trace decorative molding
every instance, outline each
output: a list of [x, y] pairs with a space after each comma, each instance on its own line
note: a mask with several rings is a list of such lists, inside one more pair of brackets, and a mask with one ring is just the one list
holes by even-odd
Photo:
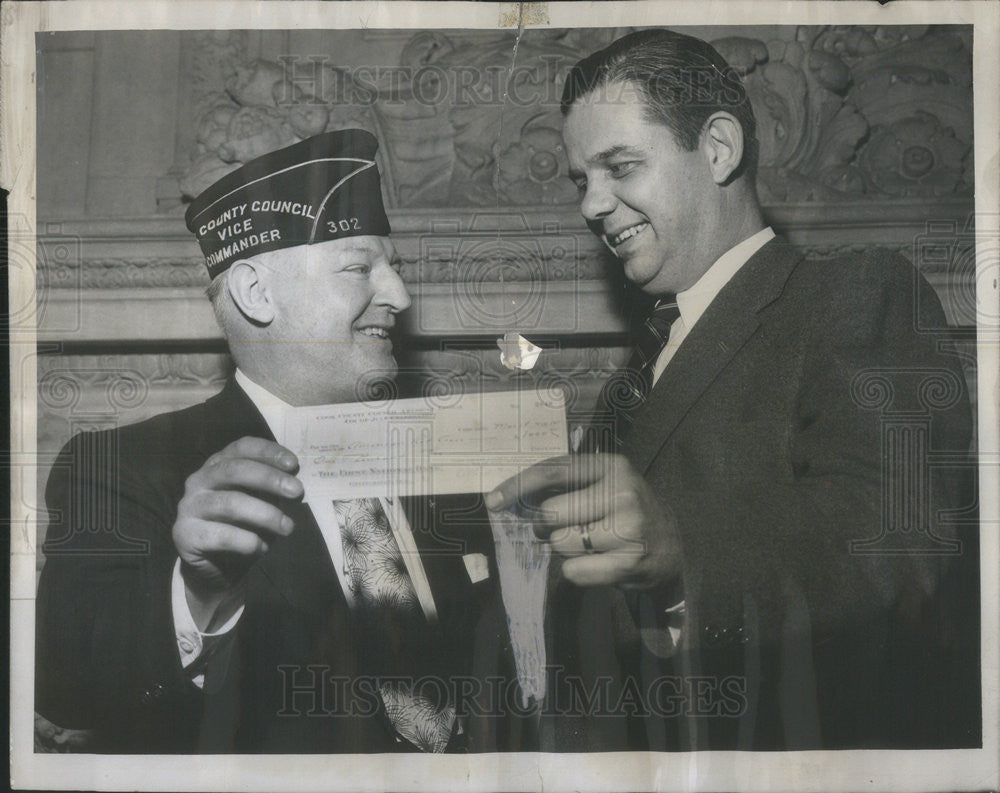
[[[620, 334], [625, 331], [625, 321], [617, 307], [615, 295], [604, 280], [565, 282], [512, 282], [506, 285], [457, 282], [450, 284], [416, 284], [411, 287], [413, 306], [399, 318], [402, 334], [430, 341], [437, 339], [501, 335], [515, 325], [537, 335], [587, 336]], [[38, 329], [26, 329], [32, 338], [54, 342], [71, 341], [74, 345], [100, 343], [191, 344], [222, 343], [222, 337], [203, 289], [189, 287], [172, 289], [52, 290], [40, 293], [37, 311]], [[12, 332], [16, 339], [20, 331], [16, 326]]]
[[[221, 385], [230, 370], [229, 355], [211, 353], [153, 354], [115, 353], [98, 355], [67, 355], [59, 356], [41, 355], [37, 358], [40, 403], [50, 408], [71, 409], [77, 406], [83, 389], [104, 390], [108, 398], [107, 409], [134, 408], [145, 399], [149, 392], [159, 388], [209, 388]], [[70, 375], [75, 386], [68, 385]]]
[[[404, 262], [402, 274], [416, 300], [404, 323], [405, 332], [420, 337], [501, 333], [513, 326], [561, 335], [621, 333], [624, 324], [618, 304], [623, 288], [620, 269], [601, 243], [587, 229], [575, 208], [547, 208], [496, 211], [439, 209], [395, 210], [391, 213], [394, 242]], [[173, 342], [222, 343], [204, 292], [208, 280], [195, 242], [176, 216], [131, 219], [75, 221], [44, 219], [38, 223], [37, 300], [12, 316], [13, 336], [34, 335], [34, 320], [43, 340], [75, 342]], [[814, 256], [828, 258], [869, 246], [903, 252], [933, 281], [954, 324], [974, 325], [975, 266], [973, 208], [970, 198], [954, 198], [935, 201], [909, 199], [886, 202], [875, 212], [846, 204], [776, 204], [764, 210], [774, 226]], [[31, 246], [27, 239], [16, 247], [19, 270], [27, 267]]]
[[[43, 456], [52, 455], [77, 431], [115, 426], [136, 422], [157, 414], [198, 403], [220, 389], [231, 368], [228, 355], [191, 353], [179, 354], [138, 354], [119, 353], [98, 355], [39, 355], [37, 359], [38, 397], [38, 452]], [[40, 476], [47, 475], [47, 466], [41, 466]]]
[[[86, 260], [80, 270], [78, 284], [83, 289], [111, 290], [115, 289], [199, 287], [206, 288], [209, 282], [202, 258], [179, 259], [167, 256], [156, 258], [145, 257], [127, 258], [103, 258]], [[56, 268], [43, 270], [48, 285], [55, 287], [70, 280], [70, 272]]]
[[[617, 272], [613, 258], [589, 231], [575, 208], [529, 207], [513, 210], [428, 209], [390, 211], [394, 242], [404, 262], [402, 277], [410, 284], [444, 284], [503, 280], [507, 282], [582, 281], [603, 279]], [[156, 217], [116, 220], [44, 220], [38, 224], [38, 280], [40, 288], [89, 290], [204, 287], [208, 282], [197, 245], [178, 217]], [[966, 255], [975, 237], [973, 218], [974, 206], [970, 197], [934, 200], [901, 199], [882, 203], [876, 213], [848, 204], [783, 203], [764, 206], [766, 216], [779, 232], [823, 257], [870, 244], [907, 253], [923, 271], [947, 271]], [[935, 255], [922, 255], [932, 241], [936, 247]]]

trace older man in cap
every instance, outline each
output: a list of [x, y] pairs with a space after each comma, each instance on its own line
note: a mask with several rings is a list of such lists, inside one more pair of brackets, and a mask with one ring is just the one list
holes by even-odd
[[[36, 708], [46, 724], [88, 732], [93, 750], [145, 752], [333, 752], [491, 750], [531, 746], [531, 724], [498, 717], [497, 681], [512, 680], [507, 625], [499, 598], [492, 538], [484, 512], [458, 526], [443, 513], [473, 515], [465, 497], [394, 503], [390, 499], [312, 500], [297, 475], [297, 458], [283, 445], [284, 413], [291, 407], [363, 400], [396, 371], [391, 339], [398, 314], [410, 305], [381, 199], [375, 139], [365, 131], [347, 130], [317, 136], [247, 163], [208, 189], [191, 204], [185, 220], [199, 240], [212, 281], [209, 294], [237, 370], [222, 392], [202, 404], [107, 433], [101, 441], [118, 449], [114, 467], [95, 464], [88, 438], [77, 435], [63, 451], [46, 494], [53, 519], [50, 535], [69, 539], [49, 551], [38, 593]], [[149, 552], [139, 555], [89, 553], [102, 520], [112, 520], [119, 534], [142, 541]], [[411, 535], [422, 556], [402, 556], [399, 534]], [[97, 501], [111, 506], [107, 514], [86, 508]]]

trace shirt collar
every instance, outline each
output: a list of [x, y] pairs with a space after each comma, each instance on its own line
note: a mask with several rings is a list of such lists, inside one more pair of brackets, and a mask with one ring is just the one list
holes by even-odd
[[285, 413], [293, 407], [250, 379], [241, 369], [237, 368], [235, 372], [235, 381], [257, 408], [263, 417], [276, 441], [284, 446]]
[[721, 290], [756, 252], [776, 235], [769, 225], [738, 244], [719, 257], [707, 271], [687, 290], [677, 293], [676, 298], [680, 314], [687, 329], [691, 329]]

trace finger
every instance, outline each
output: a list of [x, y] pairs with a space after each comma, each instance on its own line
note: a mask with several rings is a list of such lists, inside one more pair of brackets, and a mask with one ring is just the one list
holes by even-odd
[[278, 468], [284, 471], [295, 473], [298, 469], [298, 459], [292, 451], [274, 441], [258, 437], [245, 436], [231, 443], [211, 459], [218, 458], [241, 457], [255, 460]]
[[255, 532], [219, 522], [205, 521], [201, 527], [202, 535], [200, 546], [201, 554], [230, 553], [246, 557], [266, 553], [269, 549], [269, 543]]
[[604, 519], [613, 513], [616, 494], [614, 476], [604, 476], [588, 486], [549, 497], [539, 505], [538, 509], [532, 513], [537, 535], [543, 539], [553, 531], [564, 527], [590, 524]]
[[238, 489], [261, 495], [295, 499], [301, 498], [304, 492], [303, 485], [299, 479], [272, 465], [255, 459], [238, 457], [223, 457], [214, 465], [206, 469], [202, 478], [202, 484], [205, 488], [217, 490], [229, 490]]
[[578, 556], [568, 559], [563, 563], [562, 572], [567, 579], [577, 586], [588, 586], [611, 585], [631, 581], [638, 560], [637, 554], [624, 551], [614, 551], [608, 553]]
[[235, 554], [244, 558], [267, 552], [271, 546], [265, 539], [255, 532], [225, 523], [207, 520], [203, 520], [193, 525], [194, 535], [190, 541], [179, 543], [177, 547], [181, 557], [189, 564], [200, 564], [199, 560], [215, 557], [219, 554]]
[[536, 495], [547, 492], [565, 492], [585, 487], [602, 478], [608, 463], [608, 455], [591, 454], [587, 455], [566, 455], [547, 459], [522, 470], [519, 474], [504, 481], [486, 496], [486, 507], [495, 510], [508, 508], [517, 503], [530, 505], [538, 500]]
[[582, 527], [578, 526], [558, 528], [550, 534], [547, 540], [552, 551], [566, 557], [572, 557], [586, 554], [588, 551], [584, 545]]
[[[591, 523], [559, 528], [552, 532], [547, 538], [552, 551], [568, 557], [601, 553], [616, 553], [642, 555], [645, 551], [645, 544], [638, 540], [624, 537], [614, 530], [610, 521], [604, 520]], [[590, 542], [590, 550], [584, 543], [584, 529]]]
[[294, 528], [294, 521], [279, 508], [268, 502], [238, 490], [204, 491], [193, 497], [193, 511], [197, 518], [208, 521], [214, 521], [257, 531], [262, 531], [286, 537]]

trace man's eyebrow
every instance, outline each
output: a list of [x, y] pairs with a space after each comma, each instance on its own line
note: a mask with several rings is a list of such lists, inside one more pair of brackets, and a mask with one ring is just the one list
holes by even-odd
[[637, 150], [623, 144], [619, 144], [608, 148], [591, 156], [587, 161], [594, 164], [601, 164], [621, 154], [626, 153], [632, 154], [637, 153]]
[[374, 251], [374, 246], [367, 243], [347, 243], [340, 249], [345, 252], [365, 252], [369, 253]]
[[[623, 144], [619, 144], [610, 147], [589, 157], [586, 162], [590, 164], [602, 165], [613, 158], [622, 154], [628, 154], [632, 155], [639, 154], [639, 150]], [[572, 180], [576, 180], [584, 177], [583, 171], [571, 168], [568, 172], [568, 177]]]

